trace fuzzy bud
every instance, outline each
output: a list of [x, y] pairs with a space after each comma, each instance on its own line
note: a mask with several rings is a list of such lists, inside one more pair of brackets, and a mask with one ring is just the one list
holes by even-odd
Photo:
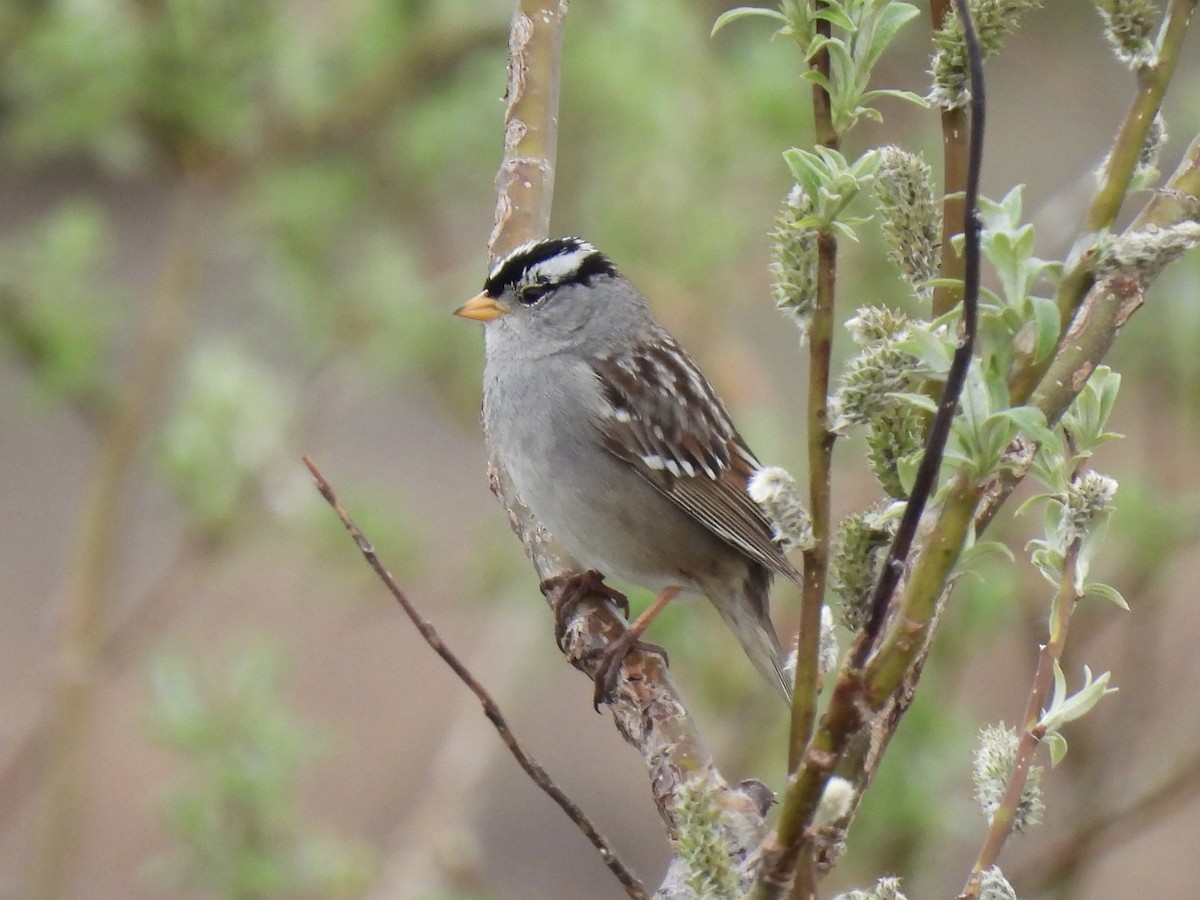
[[806, 340], [815, 303], [817, 263], [817, 229], [804, 221], [814, 213], [811, 200], [797, 184], [786, 197], [776, 221], [776, 227], [772, 234], [773, 261], [769, 269], [774, 280], [773, 293], [778, 308], [792, 315], [801, 331], [802, 342]]
[[908, 321], [900, 314], [879, 308], [867, 307], [859, 310], [858, 315], [847, 324], [857, 342], [864, 345], [864, 349], [848, 362], [837, 393], [830, 400], [829, 416], [831, 430], [839, 434], [845, 434], [851, 427], [870, 423], [883, 412], [899, 405], [899, 401], [886, 395], [893, 392], [911, 392], [918, 387], [924, 375], [923, 366], [917, 357], [897, 345], [908, 336]]
[[829, 583], [831, 590], [842, 598], [841, 622], [850, 632], [857, 632], [864, 624], [869, 614], [871, 597], [880, 573], [881, 566], [891, 540], [891, 533], [878, 508], [850, 515], [841, 523], [833, 546], [829, 572]]
[[747, 490], [751, 498], [766, 514], [774, 527], [774, 538], [785, 550], [800, 549], [811, 549], [815, 544], [811, 518], [803, 504], [797, 484], [787, 470], [777, 466], [767, 466], [757, 470], [750, 479]]
[[1064, 546], [1077, 538], [1085, 538], [1092, 530], [1096, 524], [1104, 521], [1113, 508], [1112, 502], [1118, 486], [1114, 479], [1091, 470], [1087, 470], [1079, 474], [1060, 497], [1064, 510], [1060, 523], [1060, 539]]
[[857, 344], [865, 347], [886, 341], [899, 339], [906, 334], [910, 320], [904, 312], [881, 306], [868, 306], [857, 309], [855, 316], [845, 322], [845, 326], [853, 341]]
[[[970, 97], [967, 85], [967, 55], [962, 26], [956, 14], [952, 11], [946, 15], [941, 27], [934, 37], [935, 52], [930, 67], [935, 81], [928, 97], [930, 102], [945, 109], [951, 109], [966, 105]], [[1040, 7], [1040, 0], [970, 0], [970, 8], [982, 54], [985, 59], [995, 53], [1007, 37], [1017, 28], [1019, 15], [1030, 8]]]
[[1096, 6], [1104, 22], [1105, 33], [1118, 60], [1130, 68], [1136, 70], [1154, 63], [1156, 55], [1153, 37], [1160, 14], [1159, 6], [1156, 0], [1095, 0]]
[[687, 866], [686, 884], [696, 897], [733, 898], [742, 896], [740, 880], [730, 857], [726, 838], [722, 831], [721, 811], [712, 792], [702, 780], [697, 779], [683, 785], [679, 790], [678, 823], [678, 837], [675, 844], [676, 853]]
[[914, 468], [925, 443], [925, 419], [919, 409], [907, 404], [902, 404], [883, 411], [870, 422], [867, 439], [868, 463], [883, 490], [894, 499], [903, 499], [908, 496], [900, 474], [900, 467], [908, 462]]
[[822, 828], [833, 825], [846, 816], [851, 810], [854, 797], [854, 787], [849, 781], [838, 776], [831, 776], [827, 781], [813, 819], [813, 825], [817, 828]]
[[[1007, 783], [1013, 772], [1019, 740], [1017, 733], [1001, 724], [997, 726], [987, 726], [980, 731], [980, 744], [976, 752], [973, 774], [976, 798], [990, 824], [1001, 803]], [[1025, 785], [1014, 816], [1014, 829], [1022, 831], [1040, 822], [1044, 807], [1040, 785], [1042, 767], [1032, 766], [1028, 769]]]
[[854, 890], [837, 895], [833, 900], [906, 900], [905, 895], [900, 890], [900, 879], [894, 876], [884, 876], [869, 890]]
[[1016, 892], [997, 866], [992, 866], [981, 873], [979, 896], [979, 900], [1017, 900]]
[[840, 648], [836, 633], [832, 614], [828, 606], [823, 605], [821, 609], [821, 616], [818, 667], [819, 674], [823, 677], [837, 666], [840, 653]]
[[898, 266], [915, 291], [923, 296], [930, 291], [924, 285], [939, 272], [941, 253], [941, 211], [935, 200], [931, 169], [920, 156], [890, 145], [881, 150], [881, 165], [876, 174], [875, 189], [881, 220], [881, 227], [889, 245], [889, 256]]

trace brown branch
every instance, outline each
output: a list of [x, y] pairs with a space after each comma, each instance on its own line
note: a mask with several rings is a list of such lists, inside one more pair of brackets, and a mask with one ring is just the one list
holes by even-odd
[[441, 639], [433, 625], [423, 618], [379, 559], [371, 543], [348, 515], [331, 486], [311, 459], [306, 456], [302, 459], [310, 471], [323, 498], [327, 501], [351, 536], [368, 563], [388, 589], [426, 642], [478, 699], [486, 716], [518, 763], [535, 784], [554, 801], [597, 849], [602, 859], [620, 882], [630, 897], [649, 900], [645, 887], [623, 864], [612, 847], [582, 811], [552, 780], [541, 765], [520, 744], [498, 706], [487, 691]]
[[[494, 259], [526, 241], [547, 236], [555, 167], [559, 65], [565, 4], [523, 0], [514, 21], [510, 42], [508, 100], [504, 136], [504, 157], [497, 176], [496, 225], [490, 241], [489, 258]], [[633, 651], [625, 658], [613, 701], [608, 705], [620, 734], [643, 755], [656, 804], [672, 838], [677, 834], [680, 787], [700, 779], [719, 807], [731, 838], [729, 855], [736, 862], [749, 856], [765, 831], [764, 789], [757, 781], [731, 788], [720, 774], [657, 655]], [[489, 476], [493, 491], [508, 513], [510, 527], [520, 539], [543, 585], [550, 585], [583, 569], [534, 518], [516, 493], [505, 471], [504, 461], [490, 451]], [[625, 632], [625, 623], [604, 595], [592, 594], [569, 609], [560, 647], [572, 665], [592, 678], [605, 648]]]
[[[835, 317], [838, 241], [831, 229], [824, 229], [817, 236], [816, 298], [808, 334], [810, 351], [806, 422], [808, 438], [810, 512], [814, 539], [812, 548], [805, 551], [801, 605], [797, 639], [795, 676], [789, 737], [788, 772], [798, 769], [811, 740], [815, 724], [821, 677], [819, 668], [821, 617], [828, 571], [832, 525], [832, 458], [836, 435], [828, 428], [828, 399], [831, 374], [833, 334]], [[835, 151], [841, 143], [833, 119], [830, 94], [822, 84], [814, 82], [811, 91], [816, 142]], [[798, 863], [792, 896], [802, 900], [814, 896], [815, 884], [810, 855]], [[828, 82], [832, 72], [829, 50], [824, 46], [807, 63]], [[819, 36], [828, 39], [833, 31], [830, 20], [818, 17], [815, 26]], [[824, 0], [814, 0], [814, 8], [818, 11], [826, 5]]]

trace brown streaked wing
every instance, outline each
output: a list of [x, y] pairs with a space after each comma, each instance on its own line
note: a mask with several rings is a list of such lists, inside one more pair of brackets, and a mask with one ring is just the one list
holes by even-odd
[[605, 449], [626, 462], [660, 492], [719, 537], [778, 574], [799, 583], [800, 575], [773, 539], [773, 526], [746, 492], [748, 480], [760, 465], [735, 429], [725, 407], [697, 367], [671, 337], [660, 331], [652, 341], [644, 342], [632, 350], [602, 360], [595, 368], [610, 410], [597, 423]]

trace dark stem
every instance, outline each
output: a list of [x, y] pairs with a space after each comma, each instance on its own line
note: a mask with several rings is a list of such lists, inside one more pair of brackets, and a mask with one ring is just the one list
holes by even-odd
[[870, 616], [864, 630], [865, 639], [856, 643], [853, 665], [860, 668], [876, 645], [889, 605], [915, 538], [918, 523], [933, 492], [956, 409], [971, 362], [976, 334], [980, 275], [980, 230], [977, 208], [984, 136], [986, 99], [982, 68], [982, 56], [966, 0], [954, 0], [962, 23], [964, 40], [967, 48], [971, 91], [969, 155], [964, 203], [964, 286], [960, 337], [935, 416], [927, 437], [925, 449], [906, 508], [872, 596]]
[[[931, 306], [931, 318], [938, 318], [953, 309], [961, 299], [962, 289], [958, 284], [964, 277], [964, 258], [953, 245], [954, 232], [947, 223], [965, 221], [966, 209], [964, 193], [969, 163], [968, 131], [969, 127], [967, 106], [958, 106], [940, 111], [943, 152], [943, 203], [940, 284], [934, 288]], [[940, 30], [950, 10], [951, 0], [931, 0], [930, 11], [933, 31]]]

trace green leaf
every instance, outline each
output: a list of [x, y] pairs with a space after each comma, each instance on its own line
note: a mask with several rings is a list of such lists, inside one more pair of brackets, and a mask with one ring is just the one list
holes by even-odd
[[1054, 443], [1057, 439], [1055, 434], [1047, 425], [1044, 413], [1040, 409], [1030, 406], [1021, 406], [1007, 409], [995, 414], [1009, 419], [1033, 439], [1040, 443]]
[[[898, 89], [874, 89], [863, 95], [863, 101], [873, 101], [878, 98], [887, 97], [909, 102], [922, 108], [929, 108], [931, 104], [926, 98], [911, 91]], [[868, 110], [869, 113], [875, 110]]]
[[990, 558], [999, 558], [1010, 563], [1015, 563], [1015, 556], [1009, 547], [998, 541], [986, 540], [988, 541], [977, 541], [971, 546], [961, 552], [955, 566], [955, 570], [959, 572], [968, 572], [982, 560]]
[[949, 369], [953, 358], [954, 349], [945, 338], [924, 327], [914, 327], [909, 329], [909, 336], [901, 341], [897, 342], [897, 347], [912, 354], [925, 363], [934, 374], [945, 376]]
[[743, 18], [758, 17], [765, 18], [780, 22], [785, 27], [789, 25], [789, 20], [783, 13], [769, 8], [739, 7], [723, 12], [715, 21], [709, 36], [714, 38], [720, 30], [732, 22]]
[[1035, 363], [1047, 359], [1057, 345], [1060, 329], [1060, 314], [1056, 303], [1052, 298], [1036, 297], [1031, 296], [1029, 300], [1032, 307], [1035, 330], [1035, 337], [1033, 351], [1033, 359]]
[[914, 406], [930, 413], [936, 413], [938, 405], [932, 398], [924, 394], [913, 392], [889, 392], [886, 396]]
[[1094, 678], [1089, 667], [1084, 666], [1084, 684], [1075, 694], [1068, 696], [1066, 692], [1066, 680], [1058, 661], [1054, 662], [1054, 692], [1050, 707], [1041, 717], [1039, 724], [1048, 734], [1059, 731], [1061, 727], [1080, 718], [1094, 708], [1101, 698], [1107, 694], [1116, 692], [1117, 688], [1109, 688], [1110, 672], [1105, 672]]
[[1129, 607], [1122, 594], [1116, 589], [1110, 585], [1099, 583], [1091, 583], [1084, 588], [1083, 597], [1096, 597], [1107, 600], [1113, 603], [1122, 609], [1128, 611]]
[[1054, 732], [1046, 735], [1043, 739], [1049, 750], [1052, 768], [1057, 766], [1065, 756], [1068, 749], [1068, 745], [1066, 739], [1059, 732]]
[[812, 18], [824, 20], [829, 22], [836, 27], [848, 32], [852, 32], [856, 29], [856, 25], [841, 7], [834, 5], [828, 5], [813, 11]]

